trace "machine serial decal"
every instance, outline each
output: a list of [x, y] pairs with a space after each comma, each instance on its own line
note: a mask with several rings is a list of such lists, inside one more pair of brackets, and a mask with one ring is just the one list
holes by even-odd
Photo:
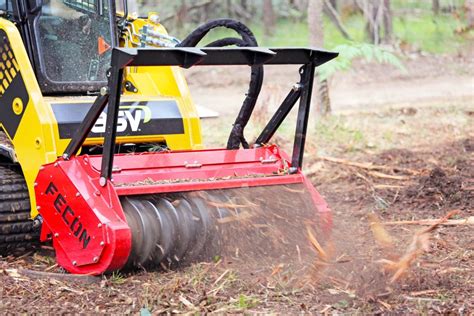
[[4, 30], [0, 30], [0, 116], [2, 120], [0, 127], [4, 129], [11, 139], [14, 138], [29, 101], [29, 96], [15, 56], [13, 52], [7, 35]]
[[56, 211], [60, 214], [63, 221], [68, 227], [70, 231], [82, 245], [83, 249], [86, 249], [89, 243], [91, 238], [88, 233], [81, 221], [79, 215], [78, 217], [69, 205], [68, 205], [66, 200], [62, 194], [58, 190], [54, 183], [50, 181], [50, 183], [45, 191], [45, 194], [55, 196], [55, 199], [53, 204]]
[[[184, 130], [183, 120], [176, 101], [172, 100], [165, 100], [163, 101], [131, 102], [123, 102], [119, 109], [117, 129], [117, 136], [123, 136], [158, 135], [183, 134]], [[82, 121], [91, 107], [92, 103], [52, 103], [51, 105], [58, 124], [59, 134], [61, 139], [70, 139], [78, 129]], [[89, 138], [96, 137], [104, 137], [107, 115], [107, 109], [100, 116], [89, 134]]]

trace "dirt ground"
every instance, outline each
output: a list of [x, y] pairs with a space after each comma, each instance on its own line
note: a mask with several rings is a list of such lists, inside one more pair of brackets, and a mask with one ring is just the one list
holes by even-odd
[[[405, 72], [388, 65], [363, 62], [355, 62], [351, 70], [337, 74], [330, 80], [330, 94], [333, 111], [336, 113], [365, 110], [373, 111], [388, 107], [401, 107], [413, 105], [422, 106], [437, 104], [445, 104], [472, 103], [474, 96], [474, 47], [467, 47], [456, 55], [443, 55], [413, 54], [404, 58]], [[210, 108], [222, 114], [234, 114], [243, 101], [243, 96], [246, 91], [249, 78], [249, 70], [245, 67], [232, 66], [219, 68], [208, 67], [196, 68], [187, 71], [188, 80], [193, 92], [193, 98], [197, 104]], [[277, 94], [281, 96], [279, 100], [288, 93], [291, 88], [299, 79], [297, 66], [266, 66], [265, 71], [265, 77], [262, 95], [265, 102], [265, 96]]]
[[[432, 56], [418, 56], [408, 62], [409, 74], [404, 74], [379, 66], [361, 64], [357, 71], [338, 76], [332, 82], [335, 113], [330, 119], [312, 120], [305, 157], [305, 172], [331, 207], [334, 221], [332, 235], [317, 253], [312, 273], [297, 273], [288, 265], [275, 261], [254, 271], [235, 265], [227, 258], [197, 264], [174, 271], [139, 271], [127, 274], [121, 273], [99, 277], [80, 277], [63, 274], [55, 264], [51, 249], [46, 246], [18, 257], [0, 258], [0, 311], [12, 313], [52, 312], [57, 313], [88, 312], [159, 314], [164, 313], [270, 313], [293, 314], [302, 312], [320, 314], [386, 313], [403, 314], [453, 314], [468, 315], [474, 313], [474, 234], [472, 224], [459, 221], [437, 227], [427, 234], [419, 233], [428, 226], [415, 221], [439, 219], [454, 210], [453, 221], [474, 217], [474, 69], [472, 56], [461, 55], [436, 58]], [[246, 74], [238, 70], [230, 80], [222, 71], [211, 72], [211, 81], [204, 80], [200, 71], [188, 74], [191, 81], [201, 83], [192, 85], [197, 103], [220, 111], [222, 118], [203, 120], [203, 132], [211, 146], [220, 143], [215, 138], [224, 137], [242, 98], [237, 92], [245, 91]], [[271, 91], [262, 94], [263, 101], [269, 104], [264, 111], [257, 111], [252, 129], [260, 128], [276, 103], [275, 97], [287, 92], [281, 85], [294, 82], [289, 72], [271, 69], [266, 73], [274, 75], [275, 82], [266, 86]], [[388, 260], [394, 262], [408, 255], [413, 259], [396, 281]], [[279, 136], [275, 140], [285, 148], [292, 138]], [[222, 99], [205, 99], [220, 91], [226, 91]], [[235, 90], [228, 91], [228, 86], [237, 86]], [[314, 244], [309, 235], [307, 244]]]

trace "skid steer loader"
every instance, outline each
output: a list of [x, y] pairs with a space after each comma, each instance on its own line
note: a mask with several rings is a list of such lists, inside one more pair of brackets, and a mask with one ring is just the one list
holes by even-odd
[[[315, 67], [336, 57], [337, 53], [305, 48], [259, 48], [252, 32], [243, 24], [230, 19], [213, 20], [198, 28], [182, 41], [167, 34], [156, 12], [140, 18], [129, 13], [127, 0], [118, 1], [123, 10], [118, 13], [116, 0], [0, 0], [0, 255], [7, 255], [38, 240], [52, 241], [58, 264], [71, 273], [98, 274], [129, 268], [160, 266], [173, 267], [199, 260], [207, 260], [216, 256], [239, 256], [238, 252], [263, 253], [291, 256], [296, 247], [285, 241], [285, 230], [297, 234], [302, 248], [305, 244], [305, 226], [325, 234], [331, 227], [331, 216], [326, 203], [301, 171]], [[246, 64], [251, 70], [250, 87], [240, 112], [232, 127], [226, 148], [204, 149], [202, 145], [200, 121], [181, 68]], [[244, 133], [262, 85], [263, 65], [299, 64], [300, 81], [290, 87], [290, 92], [257, 139], [251, 145], [245, 140]], [[293, 154], [289, 156], [270, 140], [299, 99]], [[204, 36], [215, 27], [225, 27], [235, 31], [239, 36], [220, 39], [202, 48], [196, 47]]]

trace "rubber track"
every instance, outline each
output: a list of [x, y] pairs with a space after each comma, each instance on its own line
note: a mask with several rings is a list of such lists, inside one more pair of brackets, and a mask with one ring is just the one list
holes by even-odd
[[33, 226], [33, 222], [30, 218], [30, 202], [27, 187], [24, 179], [22, 175], [4, 166], [0, 165], [0, 255], [3, 256], [16, 253], [20, 250], [31, 248], [36, 242], [39, 236], [39, 230]]

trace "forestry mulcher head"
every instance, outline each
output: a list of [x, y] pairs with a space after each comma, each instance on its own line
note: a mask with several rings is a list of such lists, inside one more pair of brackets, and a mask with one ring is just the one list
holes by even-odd
[[[108, 87], [103, 89], [61, 158], [54, 163], [42, 166], [35, 184], [38, 210], [43, 220], [41, 240], [52, 240], [59, 264], [72, 273], [99, 274], [127, 268], [162, 266], [170, 267], [215, 257], [250, 258], [256, 255], [286, 257], [296, 257], [299, 250], [307, 246], [306, 228], [326, 237], [331, 225], [331, 219], [328, 206], [301, 171], [315, 67], [334, 58], [337, 54], [318, 50], [293, 48], [268, 49], [248, 47], [234, 48], [200, 48], [177, 47], [153, 49], [113, 48]], [[265, 64], [299, 64], [301, 80], [295, 85], [253, 145], [249, 146], [243, 139], [243, 124], [239, 121], [253, 110], [244, 107], [235, 124], [226, 149], [183, 151], [169, 151], [133, 154], [115, 154], [117, 122], [124, 68], [139, 66], [179, 66], [184, 67], [214, 65], [250, 65], [255, 70]], [[271, 145], [271, 138], [298, 100], [299, 104], [293, 154], [288, 157], [277, 145]], [[108, 103], [108, 111], [102, 156], [76, 155], [97, 119]], [[296, 236], [297, 245], [288, 242], [288, 236]], [[241, 142], [245, 149], [239, 149]]]

